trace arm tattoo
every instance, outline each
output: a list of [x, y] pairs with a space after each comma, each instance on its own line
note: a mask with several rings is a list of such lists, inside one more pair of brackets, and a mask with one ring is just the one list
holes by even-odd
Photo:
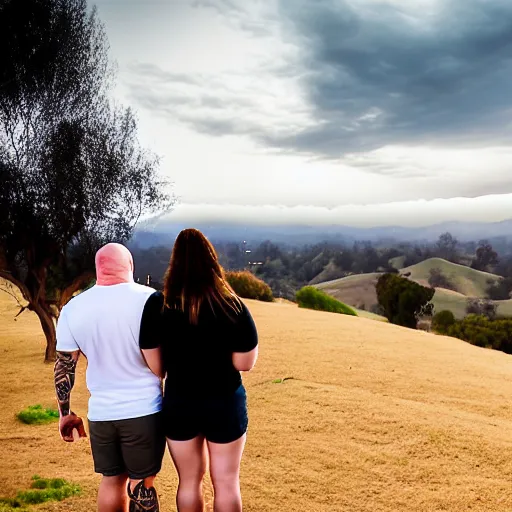
[[70, 394], [75, 382], [75, 373], [77, 362], [72, 353], [58, 352], [54, 370], [54, 377], [56, 393], [60, 411], [62, 416], [66, 416], [70, 414]]

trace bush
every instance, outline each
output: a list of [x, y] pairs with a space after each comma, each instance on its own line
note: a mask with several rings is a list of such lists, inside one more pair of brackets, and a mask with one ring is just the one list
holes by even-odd
[[4, 498], [0, 498], [0, 512], [26, 511], [27, 510], [19, 500], [13, 499]]
[[453, 290], [455, 289], [454, 285], [450, 281], [442, 272], [439, 268], [430, 268], [430, 274], [428, 279], [428, 283], [431, 287], [438, 288], [443, 288]]
[[433, 308], [431, 301], [436, 291], [432, 288], [427, 288], [405, 278], [392, 274], [384, 274], [379, 279], [376, 286], [376, 290], [379, 304], [383, 309], [386, 317], [391, 323], [415, 329], [419, 318], [425, 316], [431, 315]]
[[59, 417], [59, 413], [58, 410], [50, 408], [44, 408], [39, 404], [37, 405], [29, 406], [17, 414], [17, 418], [22, 422], [26, 424], [45, 424], [53, 422], [58, 421]]
[[491, 320], [496, 318], [497, 312], [497, 305], [490, 300], [475, 298], [468, 298], [466, 308], [466, 313], [469, 315], [485, 316]]
[[491, 319], [482, 315], [468, 315], [465, 319], [458, 321], [448, 328], [447, 333], [449, 335], [463, 340], [477, 346], [490, 348], [512, 354], [512, 319]]
[[442, 334], [447, 334], [448, 330], [456, 321], [454, 314], [448, 310], [443, 310], [433, 316], [432, 322], [432, 328], [433, 330]]
[[357, 316], [356, 311], [350, 307], [334, 298], [322, 291], [312, 286], [306, 286], [297, 292], [296, 297], [299, 307], [348, 315], [353, 316]]
[[512, 278], [507, 277], [498, 281], [489, 280], [487, 284], [489, 285], [487, 289], [487, 294], [490, 300], [507, 300], [511, 298], [512, 290]]
[[266, 302], [272, 302], [274, 299], [271, 288], [265, 282], [258, 278], [248, 271], [231, 271], [226, 273], [226, 279], [237, 295], [243, 298], [258, 300]]

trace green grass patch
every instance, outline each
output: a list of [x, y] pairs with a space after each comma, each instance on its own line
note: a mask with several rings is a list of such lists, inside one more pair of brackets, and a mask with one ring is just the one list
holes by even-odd
[[0, 512], [24, 511], [29, 510], [24, 507], [24, 506], [19, 500], [13, 499], [4, 499], [0, 498]]
[[59, 413], [57, 409], [49, 408], [44, 408], [38, 404], [37, 405], [29, 406], [17, 414], [17, 418], [23, 423], [28, 424], [45, 424], [55, 422], [59, 420]]
[[296, 297], [299, 307], [322, 311], [337, 313], [353, 316], [357, 316], [356, 311], [352, 308], [332, 297], [326, 293], [312, 286], [306, 286], [297, 292]]
[[80, 494], [80, 487], [65, 480], [60, 478], [54, 478], [48, 479], [35, 475], [32, 479], [31, 489], [17, 492], [16, 498], [0, 498], [0, 512], [10, 512], [14, 510], [29, 510], [24, 507], [27, 505], [34, 505], [50, 501], [62, 501], [67, 498]]
[[281, 384], [288, 380], [294, 380], [294, 377], [283, 377], [285, 378], [280, 378], [272, 380], [271, 382], [274, 384]]

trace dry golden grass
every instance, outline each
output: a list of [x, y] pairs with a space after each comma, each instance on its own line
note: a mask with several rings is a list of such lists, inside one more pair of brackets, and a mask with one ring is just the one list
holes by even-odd
[[[242, 470], [242, 487], [246, 512], [349, 512], [512, 511], [512, 408], [512, 358], [502, 353], [477, 348], [463, 342], [354, 317], [298, 309], [295, 305], [248, 302], [261, 334], [261, 355], [255, 370], [245, 377], [250, 404], [250, 433]], [[16, 323], [12, 321], [14, 307], [0, 296], [0, 394], [1, 492], [9, 496], [29, 485], [31, 476], [62, 477], [82, 485], [85, 494], [65, 502], [41, 505], [37, 510], [88, 512], [95, 510], [95, 495], [99, 479], [93, 472], [89, 443], [66, 444], [59, 439], [55, 425], [27, 426], [17, 422], [14, 414], [27, 405], [39, 403], [45, 406], [54, 404], [52, 368], [42, 363], [43, 341], [36, 318], [25, 312]], [[167, 453], [164, 468], [157, 481], [163, 511], [174, 511], [175, 473]], [[87, 395], [82, 361], [71, 403], [76, 412], [85, 416]], [[280, 384], [271, 381], [289, 377]]]
[[366, 308], [369, 308], [377, 303], [376, 285], [381, 273], [369, 273], [367, 274], [357, 274], [331, 281], [325, 282], [315, 285], [319, 289], [329, 294], [348, 305], [358, 308], [364, 304]]

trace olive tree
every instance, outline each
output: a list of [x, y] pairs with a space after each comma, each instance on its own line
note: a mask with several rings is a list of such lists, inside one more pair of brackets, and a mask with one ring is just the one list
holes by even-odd
[[109, 94], [115, 79], [109, 59], [106, 34], [95, 9], [89, 9], [85, 0], [0, 0], [0, 185], [0, 278], [18, 287], [25, 301], [21, 311], [26, 308], [37, 314], [47, 341], [46, 361], [54, 359], [56, 350], [55, 325], [61, 309], [74, 293], [88, 285], [93, 277], [95, 251], [108, 241], [124, 242], [129, 239], [140, 216], [171, 206], [173, 201], [165, 182], [158, 175], [158, 159], [138, 144], [136, 119], [131, 110], [114, 104]]

